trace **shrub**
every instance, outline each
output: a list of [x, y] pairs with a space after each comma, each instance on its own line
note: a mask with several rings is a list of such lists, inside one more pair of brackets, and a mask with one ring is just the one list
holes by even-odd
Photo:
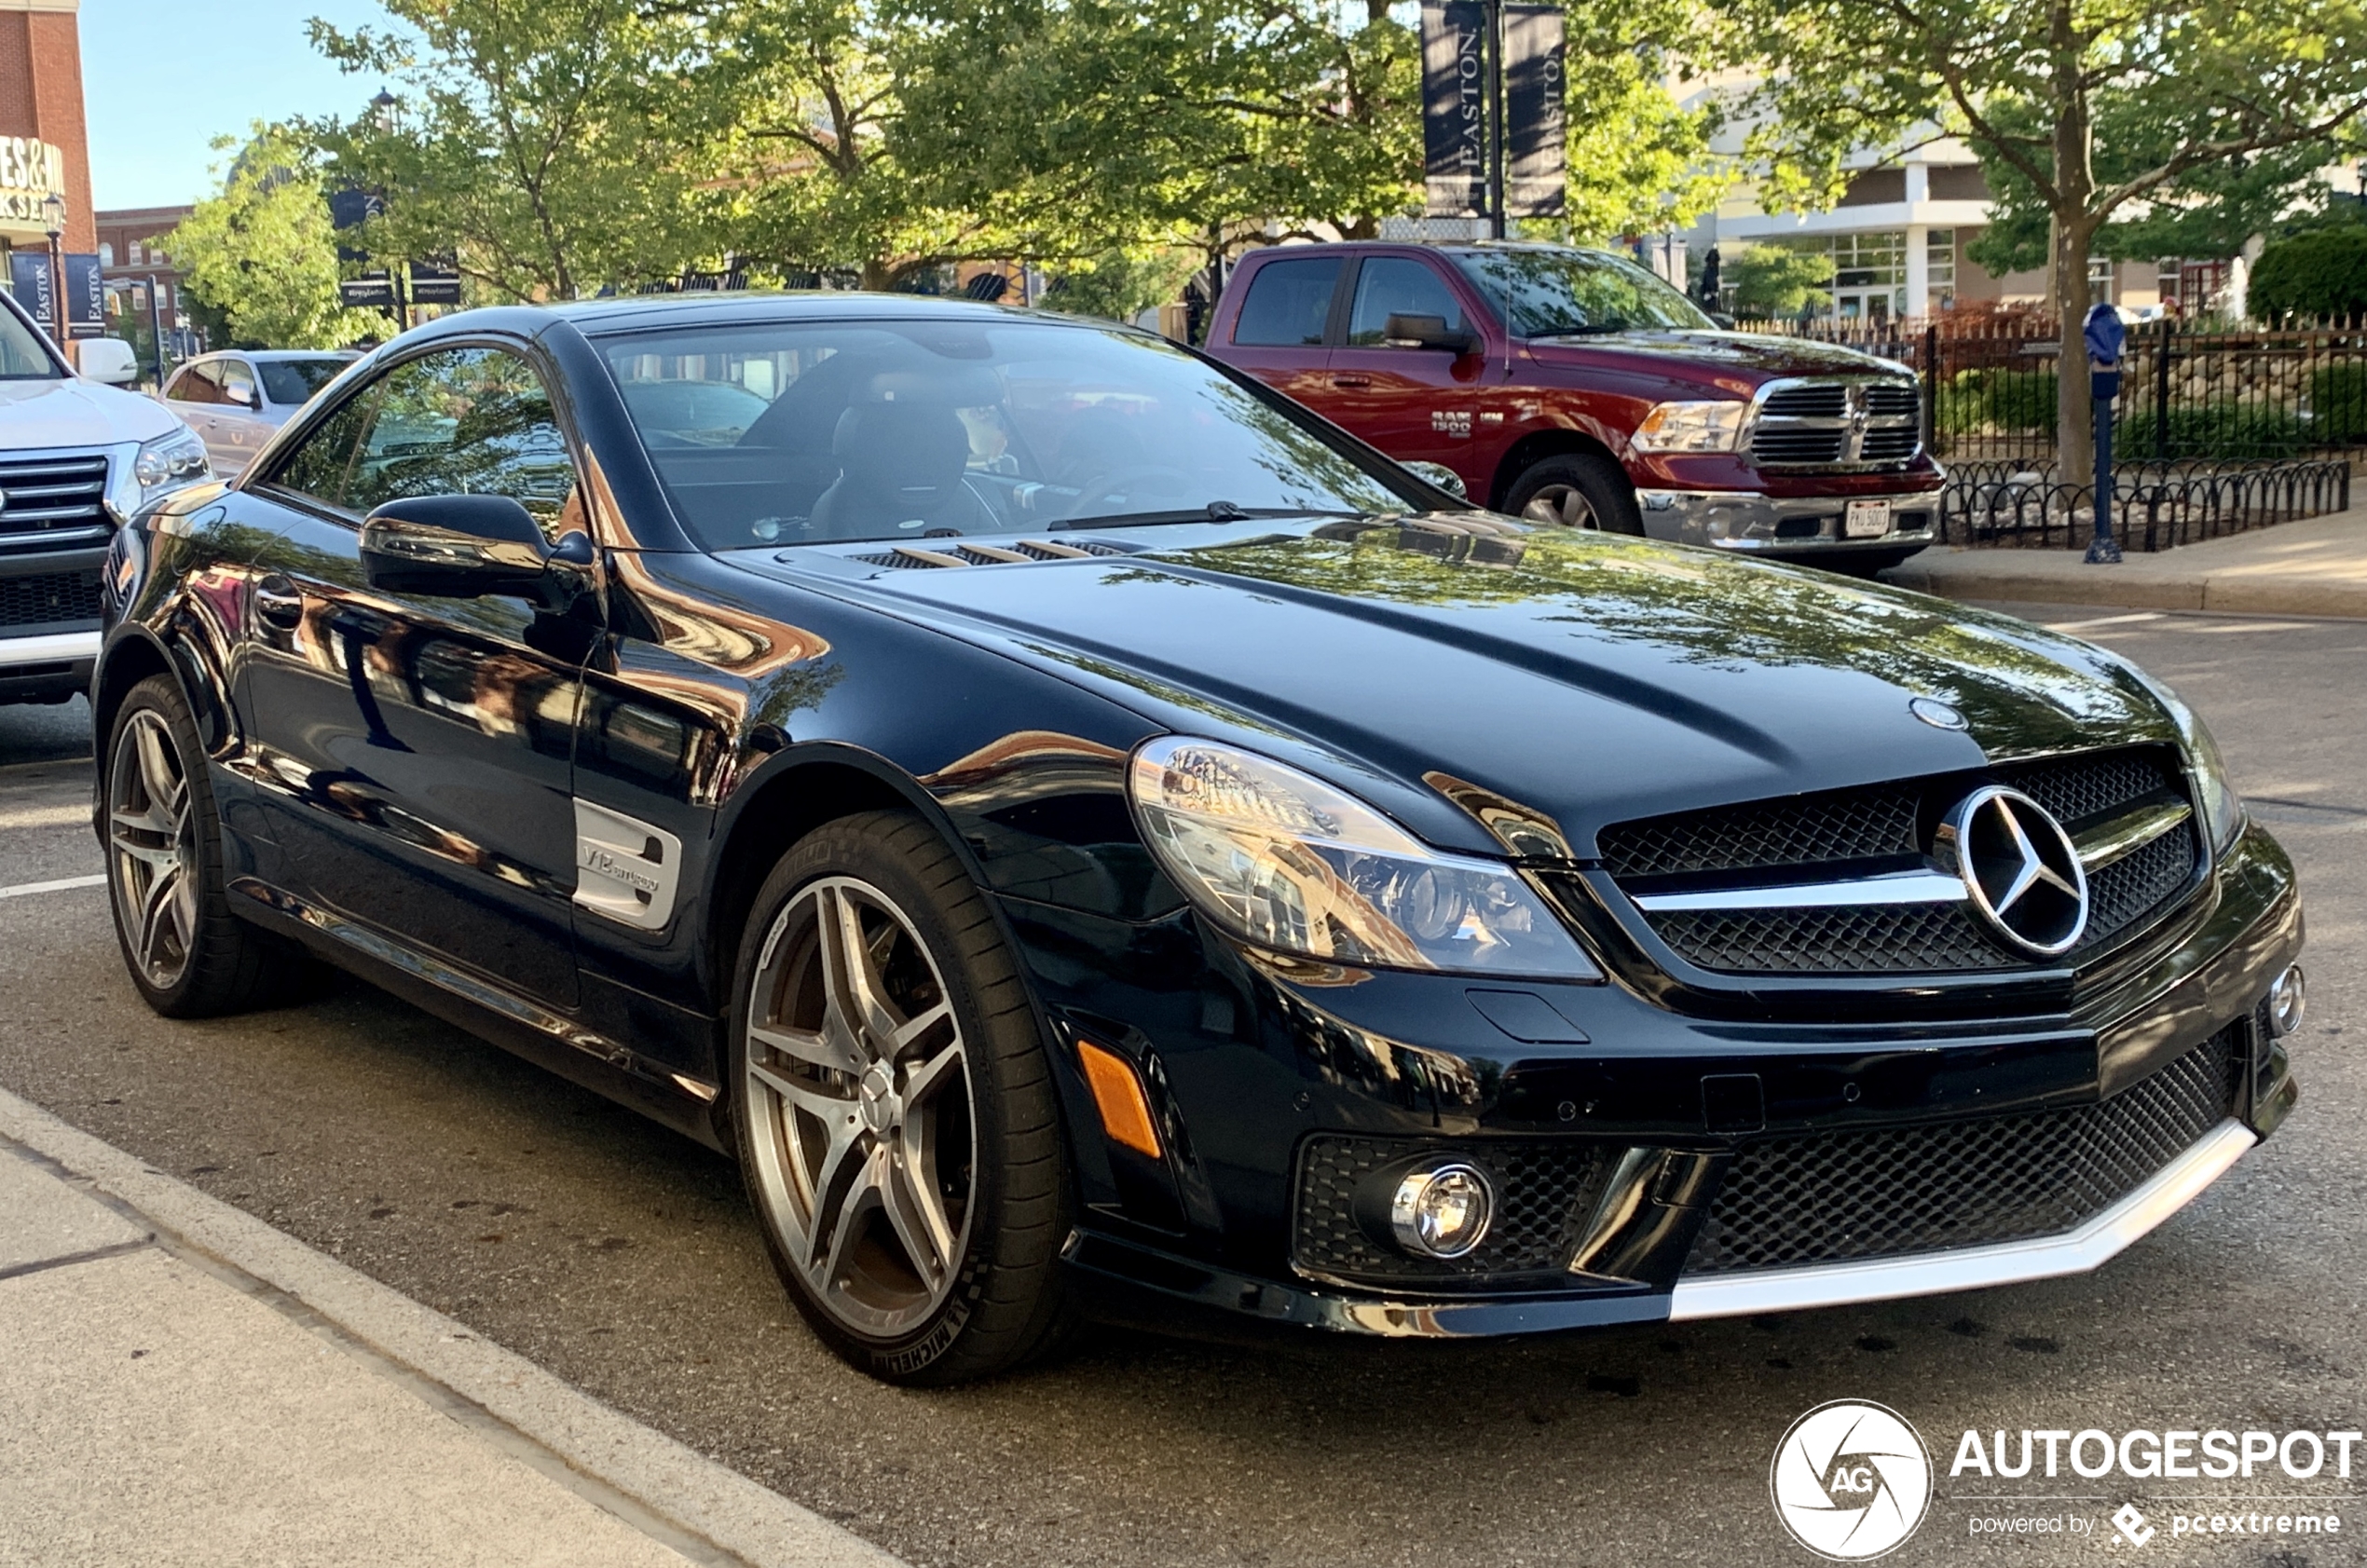
[[2242, 404], [2223, 400], [2187, 407], [2172, 407], [2168, 421], [2169, 443], [2165, 454], [2156, 442], [2157, 416], [2151, 408], [2123, 418], [2115, 429], [2115, 459], [2139, 460], [2158, 457], [2233, 461], [2291, 457], [2301, 454], [2314, 440], [2310, 428], [2292, 413], [2282, 409]]
[[1987, 430], [2054, 430], [2057, 421], [2058, 386], [2052, 370], [1971, 368], [1958, 372], [1942, 389], [1936, 418], [1940, 429], [1952, 434], [1968, 434]]
[[2251, 313], [2271, 322], [2289, 315], [2355, 318], [2367, 312], [2367, 225], [2346, 225], [2312, 230], [2269, 242], [2251, 270], [2248, 297]]
[[2315, 371], [2311, 380], [2310, 406], [2312, 413], [2309, 436], [2314, 444], [2332, 446], [2367, 445], [2367, 362], [2351, 362], [2326, 366]]
[[1735, 317], [1755, 320], [1786, 320], [1799, 317], [1804, 307], [1820, 312], [1830, 307], [1833, 264], [1829, 255], [1774, 245], [1749, 245], [1722, 259], [1721, 284]]

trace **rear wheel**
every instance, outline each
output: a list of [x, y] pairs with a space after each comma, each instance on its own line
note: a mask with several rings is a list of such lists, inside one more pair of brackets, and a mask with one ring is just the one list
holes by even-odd
[[1059, 1118], [1043, 1041], [1014, 966], [982, 898], [943, 840], [910, 812], [869, 812], [827, 825], [785, 854], [759, 893], [740, 948], [732, 1029], [737, 1149], [773, 1260], [800, 1309], [821, 1338], [854, 1366], [891, 1382], [942, 1384], [994, 1374], [1047, 1347], [1069, 1321], [1056, 1258], [1069, 1211]]
[[1617, 463], [1606, 457], [1589, 454], [1567, 454], [1544, 458], [1520, 474], [1507, 498], [1505, 511], [1533, 523], [1640, 536], [1644, 531], [1633, 487]]
[[308, 956], [231, 913], [223, 866], [220, 829], [198, 736], [181, 691], [170, 676], [158, 675], [134, 686], [115, 716], [107, 744], [104, 779], [107, 878], [119, 943], [131, 979], [151, 1008], [168, 1017], [199, 1017], [237, 1012], [271, 1002], [312, 978]]

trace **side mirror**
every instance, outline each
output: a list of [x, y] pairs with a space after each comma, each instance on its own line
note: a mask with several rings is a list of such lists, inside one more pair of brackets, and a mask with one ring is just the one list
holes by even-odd
[[1480, 344], [1476, 334], [1466, 331], [1450, 329], [1443, 316], [1391, 313], [1386, 320], [1384, 335], [1393, 345], [1450, 351], [1458, 354], [1473, 351]]
[[1732, 331], [1737, 327], [1737, 320], [1732, 314], [1717, 311], [1710, 311], [1709, 315], [1714, 323], [1722, 330]]
[[130, 386], [139, 378], [139, 366], [135, 353], [130, 342], [119, 338], [101, 337], [81, 340], [76, 346], [75, 359], [80, 374], [88, 379], [114, 386]]
[[1435, 487], [1447, 492], [1458, 499], [1469, 500], [1465, 482], [1457, 471], [1443, 464], [1424, 460], [1410, 460], [1400, 465]]
[[358, 550], [368, 586], [391, 593], [460, 598], [498, 595], [541, 600], [551, 552], [531, 514], [513, 498], [488, 495], [443, 495], [397, 499], [378, 507], [364, 519]]
[[252, 412], [259, 412], [264, 404], [259, 389], [250, 388], [234, 400], [238, 404]]

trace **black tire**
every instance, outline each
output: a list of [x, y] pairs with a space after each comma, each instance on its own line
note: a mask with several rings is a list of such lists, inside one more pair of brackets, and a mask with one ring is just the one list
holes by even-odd
[[[242, 1012], [300, 995], [318, 982], [315, 962], [301, 948], [234, 915], [223, 868], [221, 828], [206, 769], [206, 756], [184, 696], [171, 676], [158, 674], [135, 685], [114, 716], [100, 764], [107, 881], [116, 936], [131, 981], [148, 1005], [164, 1017], [195, 1018]], [[150, 762], [177, 773], [185, 790], [177, 833], [136, 825], [120, 809], [121, 767], [140, 769], [144, 741], [163, 748]]]
[[[728, 1063], [733, 1139], [768, 1251], [793, 1301], [823, 1343], [858, 1370], [900, 1385], [945, 1385], [992, 1376], [1048, 1350], [1073, 1325], [1058, 1254], [1071, 1225], [1072, 1201], [1056, 1088], [1035, 1014], [990, 910], [961, 863], [929, 825], [909, 811], [872, 811], [828, 823], [787, 851], [758, 893], [738, 947], [730, 1005]], [[803, 1022], [835, 984], [818, 946], [835, 897], [859, 907], [857, 930], [885, 932], [886, 957], [864, 974], [907, 1021], [944, 1004], [958, 1036], [923, 1035], [915, 1057], [882, 1052], [860, 1076], [763, 1045], [764, 1081], [750, 1073], [751, 1021], [759, 1013], [777, 1039]], [[830, 1191], [860, 1193], [875, 1166], [854, 1152], [865, 1137], [899, 1180], [913, 1163], [906, 1131], [874, 1124], [873, 1072], [911, 1095], [927, 1054], [958, 1044], [970, 1116], [965, 1173], [950, 1176], [939, 1159], [960, 1130], [942, 1098], [919, 1111], [901, 1104], [896, 1114], [939, 1117], [925, 1164], [935, 1216], [950, 1216], [957, 1185], [962, 1217], [949, 1269], [907, 1266], [916, 1255], [892, 1223], [883, 1186], [868, 1217], [849, 1224], [828, 1215]], [[809, 1098], [790, 1099], [785, 1077], [807, 1095], [844, 1096], [846, 1154]], [[842, 1278], [837, 1243], [818, 1268], [824, 1233], [855, 1234], [850, 1247]], [[848, 1318], [876, 1308], [908, 1316], [875, 1331]], [[862, 1293], [877, 1276], [912, 1285], [910, 1298]], [[914, 943], [927, 949], [925, 969], [912, 959]]]
[[1564, 454], [1541, 459], [1521, 473], [1512, 485], [1502, 510], [1511, 515], [1535, 521], [1631, 536], [1642, 536], [1644, 529], [1634, 488], [1618, 464], [1608, 457], [1592, 454]]

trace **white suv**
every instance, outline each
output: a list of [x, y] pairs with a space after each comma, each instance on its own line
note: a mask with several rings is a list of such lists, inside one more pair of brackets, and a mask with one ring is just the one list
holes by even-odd
[[[77, 375], [13, 297], [0, 291], [0, 702], [63, 702], [88, 687], [101, 637], [101, 568], [115, 530], [144, 505], [171, 491], [212, 478], [205, 447], [196, 434], [160, 402]], [[116, 343], [115, 362], [127, 364], [129, 356]]]

